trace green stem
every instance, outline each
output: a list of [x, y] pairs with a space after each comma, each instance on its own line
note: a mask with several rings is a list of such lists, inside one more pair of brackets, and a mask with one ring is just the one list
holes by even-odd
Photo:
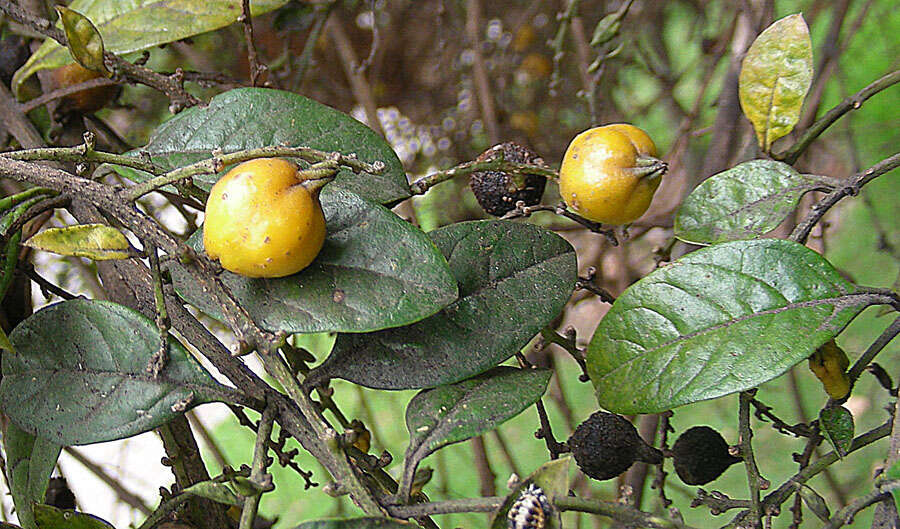
[[222, 171], [225, 166], [265, 157], [296, 157], [308, 162], [313, 163], [332, 161], [345, 168], [357, 173], [367, 173], [376, 174], [384, 171], [384, 162], [377, 161], [371, 164], [360, 161], [354, 157], [337, 153], [330, 153], [305, 147], [270, 146], [252, 149], [226, 154], [214, 154], [211, 158], [186, 166], [178, 168], [124, 190], [120, 195], [128, 201], [133, 201], [146, 194], [168, 185], [177, 183], [201, 174], [214, 174]]
[[484, 171], [501, 171], [514, 175], [539, 175], [547, 178], [558, 179], [558, 172], [543, 166], [516, 163], [499, 158], [490, 160], [465, 162], [449, 169], [433, 173], [417, 180], [410, 185], [410, 192], [414, 195], [421, 195], [433, 186], [458, 176], [468, 175], [475, 172]]
[[80, 145], [65, 147], [39, 148], [7, 152], [0, 155], [17, 161], [48, 161], [71, 162], [86, 162], [107, 163], [129, 167], [153, 174], [160, 174], [163, 170], [151, 162], [137, 157], [110, 153], [94, 150], [94, 138], [92, 133], [85, 132], [85, 142]]
[[570, 511], [583, 512], [602, 515], [627, 524], [632, 524], [636, 526], [659, 529], [692, 529], [691, 527], [676, 521], [645, 513], [630, 506], [612, 502], [593, 501], [575, 497], [566, 496], [554, 498], [554, 506], [562, 511]]
[[321, 448], [322, 455], [330, 460], [322, 463], [333, 475], [335, 479], [351, 496], [354, 501], [367, 515], [384, 516], [385, 512], [362, 482], [352, 467], [345, 453], [339, 445], [337, 432], [326, 423], [289, 369], [280, 357], [274, 344], [269, 344], [259, 350], [265, 369], [285, 390], [290, 398], [297, 406], [311, 429]]
[[[267, 455], [270, 438], [277, 409], [275, 405], [267, 405], [262, 414], [259, 424], [251, 469], [250, 480], [265, 490], [266, 483]], [[252, 529], [256, 517], [262, 492], [245, 498], [238, 529]], [[268, 476], [269, 481], [272, 476]]]
[[739, 420], [740, 452], [745, 464], [750, 494], [750, 504], [749, 513], [753, 527], [761, 526], [762, 509], [760, 499], [760, 493], [762, 478], [756, 465], [755, 459], [751, 444], [752, 432], [750, 425], [750, 403], [753, 399], [753, 392], [745, 391], [740, 393], [739, 400]]
[[56, 193], [51, 189], [39, 187], [33, 187], [19, 193], [0, 199], [0, 214], [26, 200], [38, 195], [56, 195]]

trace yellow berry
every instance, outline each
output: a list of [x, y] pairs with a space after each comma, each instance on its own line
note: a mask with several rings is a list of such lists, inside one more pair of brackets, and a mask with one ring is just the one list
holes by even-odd
[[810, 369], [821, 382], [826, 392], [831, 398], [838, 400], [846, 397], [850, 390], [850, 381], [846, 371], [849, 366], [849, 360], [845, 352], [836, 344], [834, 340], [830, 340], [809, 357], [808, 362]]
[[326, 233], [325, 219], [318, 199], [318, 192], [323, 180], [300, 180], [297, 165], [285, 160], [274, 158], [263, 158], [245, 162], [233, 168], [213, 186], [206, 207], [206, 214], [203, 229], [205, 251], [213, 259], [218, 259], [224, 269], [249, 277], [282, 277], [296, 273], [310, 264], [322, 248]]
[[560, 194], [567, 205], [578, 214], [592, 221], [610, 224], [627, 224], [637, 219], [647, 210], [667, 168], [665, 163], [656, 158], [657, 152], [654, 143], [644, 131], [630, 124], [613, 124], [587, 130], [573, 139], [564, 156], [559, 176]]

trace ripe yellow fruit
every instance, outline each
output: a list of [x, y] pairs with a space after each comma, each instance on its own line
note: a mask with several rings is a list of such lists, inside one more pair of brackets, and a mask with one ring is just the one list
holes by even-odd
[[637, 219], [647, 210], [667, 168], [666, 163], [656, 158], [657, 150], [652, 140], [644, 131], [630, 124], [613, 124], [586, 130], [573, 139], [564, 155], [559, 178], [560, 194], [568, 206], [578, 214], [592, 221], [610, 224], [627, 224]]
[[326, 233], [325, 219], [318, 199], [318, 191], [329, 179], [303, 180], [299, 178], [297, 166], [286, 160], [274, 158], [262, 158], [245, 162], [233, 168], [214, 185], [207, 202], [203, 236], [205, 249], [210, 258], [219, 260], [224, 269], [249, 277], [282, 277], [296, 273], [310, 264], [322, 248]]
[[846, 371], [849, 366], [849, 360], [845, 352], [836, 344], [834, 340], [830, 340], [809, 357], [808, 362], [809, 368], [821, 382], [827, 394], [835, 400], [840, 400], [847, 396], [850, 391], [850, 381]]

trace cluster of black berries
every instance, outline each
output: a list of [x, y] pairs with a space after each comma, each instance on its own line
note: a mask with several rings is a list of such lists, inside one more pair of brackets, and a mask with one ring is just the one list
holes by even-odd
[[[598, 411], [577, 427], [567, 443], [578, 465], [585, 474], [597, 480], [607, 480], [622, 474], [636, 461], [657, 464], [663, 463], [663, 452], [648, 445], [640, 436], [631, 422], [619, 415]], [[730, 453], [728, 445], [718, 432], [707, 426], [698, 426], [685, 431], [676, 441], [672, 449], [675, 469], [680, 479], [688, 485], [700, 485], [716, 480], [729, 466], [743, 459]]]

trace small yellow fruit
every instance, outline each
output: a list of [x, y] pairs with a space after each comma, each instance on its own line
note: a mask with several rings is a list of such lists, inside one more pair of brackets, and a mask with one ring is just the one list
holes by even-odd
[[846, 371], [849, 366], [849, 360], [845, 352], [837, 346], [834, 340], [830, 340], [809, 357], [808, 362], [809, 368], [821, 382], [826, 392], [832, 399], [839, 400], [847, 396], [850, 391], [850, 381]]
[[592, 221], [610, 224], [627, 224], [637, 219], [647, 210], [667, 168], [666, 163], [656, 158], [657, 152], [654, 143], [644, 131], [630, 124], [612, 124], [587, 130], [574, 138], [567, 149], [561, 166], [559, 179], [560, 193], [567, 205], [578, 214]]
[[205, 249], [210, 258], [219, 260], [224, 269], [249, 277], [282, 277], [296, 273], [310, 264], [322, 248], [326, 233], [325, 219], [318, 199], [318, 192], [324, 180], [300, 180], [297, 166], [286, 160], [274, 158], [262, 158], [245, 162], [233, 168], [214, 185], [207, 202], [203, 236]]

